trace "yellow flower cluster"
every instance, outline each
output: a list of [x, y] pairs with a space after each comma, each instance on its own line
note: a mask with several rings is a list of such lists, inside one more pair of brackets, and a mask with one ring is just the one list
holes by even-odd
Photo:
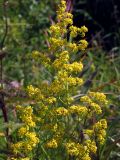
[[49, 87], [49, 92], [52, 94], [56, 95], [60, 93], [64, 90], [64, 86], [62, 85], [60, 81], [56, 80], [54, 80], [54, 83], [53, 81]]
[[96, 104], [98, 103], [93, 102], [93, 101], [90, 97], [86, 95], [86, 96], [81, 97], [80, 101], [81, 99], [81, 103], [82, 101], [88, 108], [90, 113], [92, 113], [88, 115], [91, 116], [93, 116], [91, 114], [96, 113], [97, 114], [101, 114], [102, 112], [100, 105]]
[[[88, 129], [84, 130], [84, 134], [87, 134], [89, 137], [90, 138], [94, 139], [95, 138], [97, 143], [101, 145], [104, 144], [106, 135], [107, 123], [108, 122], [104, 119], [101, 119], [101, 120], [94, 124], [92, 128], [93, 129]], [[93, 142], [94, 144], [94, 141]]]
[[63, 0], [62, 0], [60, 5], [59, 6], [57, 13], [57, 18], [59, 23], [60, 21], [60, 25], [58, 25], [62, 28], [64, 28], [68, 26], [68, 25], [72, 25], [73, 23], [73, 19], [72, 21], [73, 15], [70, 13], [66, 12], [66, 2]]
[[69, 85], [72, 86], [77, 86], [75, 85], [81, 86], [83, 83], [83, 79], [76, 77], [69, 77], [66, 79], [66, 83], [67, 81]]
[[103, 105], [105, 106], [108, 102], [105, 95], [103, 93], [95, 92], [88, 92], [88, 95], [81, 97], [81, 99], [80, 100], [86, 104], [92, 112], [96, 112], [97, 114], [101, 114], [102, 113], [102, 109], [101, 109]]
[[37, 95], [39, 93], [39, 89], [37, 88], [35, 88], [31, 85], [27, 87], [27, 89], [29, 96]]
[[108, 104], [108, 102], [106, 98], [106, 95], [102, 93], [98, 92], [89, 92], [88, 95], [92, 98], [96, 100], [98, 102], [104, 104], [102, 105]]
[[85, 145], [86, 145], [88, 150], [90, 151], [88, 152], [91, 152], [95, 154], [97, 150], [96, 144], [95, 141], [87, 140], [85, 141]]
[[56, 69], [62, 68], [64, 64], [68, 63], [69, 59], [69, 55], [68, 51], [64, 51], [60, 53], [58, 58], [53, 62], [53, 67]]
[[79, 62], [75, 62], [71, 64], [64, 64], [63, 68], [64, 67], [68, 72], [81, 72], [83, 68], [83, 64], [81, 62], [77, 63]]
[[78, 52], [78, 45], [77, 44], [73, 42], [74, 43], [69, 42], [67, 45], [67, 47], [69, 51], [70, 52], [74, 53]]
[[54, 97], [49, 97], [48, 96], [47, 101], [49, 104], [54, 104], [52, 103], [56, 102], [56, 98]]
[[80, 40], [80, 42], [78, 46], [78, 49], [83, 51], [87, 48], [88, 44], [89, 43], [85, 40]]
[[88, 92], [88, 95], [86, 95], [82, 97], [81, 98], [80, 100], [89, 107], [90, 112], [94, 113], [95, 111], [97, 114], [101, 114], [102, 112], [102, 106], [104, 105], [105, 106], [108, 102], [105, 95], [103, 93], [97, 92]]
[[22, 137], [23, 136], [26, 134], [29, 129], [29, 127], [28, 126], [25, 126], [21, 127], [18, 131], [18, 135]]
[[75, 113], [79, 115], [84, 116], [88, 113], [88, 109], [84, 106], [74, 105], [69, 107], [69, 112], [71, 113]]
[[[86, 40], [84, 39], [80, 40], [80, 42], [79, 44], [72, 42], [74, 43], [70, 42], [70, 43], [66, 41], [65, 35], [68, 31], [69, 29], [70, 34], [70, 37], [73, 38], [80, 34], [81, 37], [85, 37], [85, 33], [89, 31], [88, 30], [87, 27], [83, 26], [80, 28], [79, 28], [75, 26], [73, 26], [73, 16], [72, 14], [67, 12], [66, 9], [66, 2], [63, 0], [62, 0], [57, 12], [57, 16], [58, 22], [50, 27], [50, 32], [52, 37], [50, 39], [50, 50], [55, 51], [57, 49], [59, 49], [59, 46], [62, 46], [73, 51], [73, 52], [75, 51], [77, 52], [79, 50], [85, 50], [85, 48], [86, 48], [88, 44]], [[67, 28], [68, 26], [68, 29]]]
[[[39, 142], [37, 135], [38, 131], [42, 147], [43, 145], [48, 153], [50, 151], [46, 148], [56, 149], [56, 153], [62, 160], [61, 151], [57, 148], [61, 147], [65, 151], [65, 155], [69, 155], [75, 157], [76, 160], [92, 160], [92, 154], [96, 154], [97, 147], [96, 146], [96, 136], [97, 138], [97, 142], [103, 144], [105, 137], [107, 125], [105, 120], [101, 120], [97, 122], [97, 116], [102, 113], [102, 107], [107, 104], [106, 96], [102, 93], [94, 92], [89, 92], [85, 95], [81, 97], [80, 101], [76, 101], [73, 97], [79, 93], [81, 88], [80, 86], [83, 84], [83, 79], [77, 75], [83, 70], [83, 65], [80, 59], [75, 60], [75, 55], [79, 51], [85, 50], [88, 44], [86, 40], [83, 38], [88, 30], [84, 25], [80, 28], [73, 26], [73, 18], [72, 14], [66, 11], [66, 0], [61, 0], [61, 2], [57, 12], [57, 18], [58, 22], [50, 27], [50, 32], [51, 36], [49, 40], [50, 46], [47, 54], [42, 54], [36, 51], [32, 53], [35, 60], [39, 59], [44, 62], [42, 65], [49, 75], [47, 80], [45, 79], [37, 88], [31, 85], [27, 87], [27, 91], [29, 96], [34, 102], [33, 107], [29, 106], [25, 107], [18, 106], [16, 107], [20, 118], [23, 124], [22, 128], [19, 128], [17, 133], [21, 140], [12, 145], [13, 149], [15, 153], [25, 153], [25, 157], [29, 157], [29, 151], [32, 151]], [[81, 35], [81, 40], [77, 44], [74, 39], [77, 35]], [[94, 117], [97, 123], [93, 122], [90, 127], [90, 121]], [[86, 133], [89, 138], [87, 140], [83, 137]], [[49, 58], [47, 60], [47, 56], [50, 52]], [[84, 134], [81, 137], [81, 131]], [[70, 41], [67, 39], [70, 38]]]
[[62, 116], [60, 115], [64, 116], [68, 115], [68, 110], [63, 107], [60, 107], [56, 109], [56, 113], [58, 116]]
[[80, 29], [80, 34], [81, 32], [82, 37], [84, 37], [86, 32], [88, 32], [88, 28], [86, 26], [82, 26]]
[[18, 154], [22, 152], [26, 154], [30, 153], [33, 149], [39, 142], [39, 140], [36, 135], [36, 134], [31, 132], [27, 132], [24, 136], [24, 138], [25, 140], [20, 141], [14, 144], [11, 144], [11, 148], [14, 154]]
[[81, 148], [81, 146], [78, 142], [77, 144], [74, 142], [69, 142], [65, 144], [66, 149], [69, 155], [73, 156], [77, 156], [80, 154], [78, 153], [82, 151], [83, 153], [84, 150], [82, 146]]
[[54, 36], [52, 37], [56, 37], [61, 36], [59, 35], [63, 32], [64, 33], [63, 31], [65, 30], [61, 30], [60, 26], [58, 25], [52, 25], [50, 28], [50, 33]]
[[40, 90], [41, 89], [36, 88], [31, 85], [30, 84], [27, 88], [27, 90], [29, 97], [34, 98], [32, 99], [40, 100], [44, 99], [44, 97]]
[[60, 38], [58, 39], [53, 37], [49, 39], [50, 45], [51, 45], [49, 49], [52, 50], [56, 50], [60, 47], [58, 46], [63, 46], [66, 42], [66, 40]]
[[83, 37], [84, 37], [86, 32], [88, 32], [88, 30], [86, 26], [83, 26], [80, 28], [77, 27], [72, 25], [73, 26], [70, 26], [69, 30], [70, 28], [70, 34], [72, 38], [73, 36], [73, 38], [77, 36], [79, 34]]
[[71, 37], [76, 37], [78, 34], [79, 30], [80, 29], [75, 26], [70, 26], [69, 29], [70, 29], [70, 33]]
[[22, 138], [24, 139], [13, 144], [11, 144], [11, 148], [14, 154], [17, 154], [22, 152], [26, 154], [29, 153], [39, 142], [39, 138], [38, 140], [36, 133], [34, 132], [29, 131], [34, 128], [35, 128], [36, 125], [34, 121], [33, 120], [33, 110], [31, 106], [23, 107], [22, 107], [19, 105], [20, 106], [16, 106], [17, 112], [18, 110], [20, 120], [25, 124], [20, 128], [18, 130], [18, 135], [21, 139]]
[[16, 107], [17, 111], [19, 112], [20, 118], [25, 124], [27, 126], [31, 127], [35, 127], [35, 122], [33, 120], [33, 110], [31, 106], [23, 107], [19, 105], [17, 106]]
[[47, 142], [46, 146], [49, 148], [57, 148], [58, 146], [57, 141], [54, 139], [50, 140], [49, 142]]
[[89, 141], [86, 141], [85, 145], [79, 144], [81, 143], [70, 142], [66, 143], [65, 146], [67, 151], [69, 155], [77, 157], [76, 159], [79, 160], [93, 160], [90, 158], [90, 154], [91, 152], [95, 153], [97, 148], [94, 142], [92, 142], [88, 140]]
[[38, 144], [39, 140], [37, 137], [36, 133], [34, 132], [27, 132], [25, 135], [28, 140], [29, 138], [30, 143], [28, 144], [32, 147], [33, 147], [37, 146], [35, 145]]
[[94, 132], [97, 138], [97, 141], [101, 144], [103, 144], [105, 140], [106, 134], [107, 125], [107, 121], [104, 119], [102, 119], [96, 123], [93, 127]]

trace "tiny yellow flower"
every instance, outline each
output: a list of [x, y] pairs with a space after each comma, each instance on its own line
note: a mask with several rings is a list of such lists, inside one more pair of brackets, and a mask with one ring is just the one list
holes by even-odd
[[46, 146], [49, 148], [57, 148], [58, 146], [57, 141], [54, 139], [50, 140], [49, 142], [47, 142]]
[[58, 107], [60, 108], [56, 109], [56, 114], [59, 116], [64, 116], [68, 115], [68, 110], [63, 107]]

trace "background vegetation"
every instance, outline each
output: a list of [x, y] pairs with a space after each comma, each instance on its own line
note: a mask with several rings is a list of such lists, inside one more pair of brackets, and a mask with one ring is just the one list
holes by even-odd
[[[32, 59], [31, 55], [33, 50], [46, 51], [48, 44], [47, 38], [49, 37], [48, 30], [50, 24], [54, 22], [56, 15], [55, 11], [60, 0], [53, 1], [47, 0], [43, 1], [37, 0], [16, 0], [18, 1], [11, 0], [7, 1], [3, 0], [0, 0], [0, 48], [1, 46], [0, 55], [0, 62], [1, 60], [0, 69], [1, 76], [0, 80], [1, 84], [0, 95], [0, 133], [7, 132], [8, 125], [11, 129], [10, 132], [14, 132], [15, 128], [19, 127], [19, 124], [15, 126], [13, 120], [15, 116], [14, 107], [18, 104], [22, 102], [26, 103], [29, 101], [26, 95], [24, 88], [31, 83], [37, 86], [41, 80], [47, 78], [48, 73], [41, 74], [40, 64]], [[107, 4], [101, 0], [92, 1], [88, 0], [81, 0], [77, 1], [73, 1], [72, 5], [74, 18], [74, 23], [76, 26], [80, 26], [84, 24], [88, 27], [89, 31], [87, 37], [89, 42], [89, 46], [83, 57], [83, 60], [85, 67], [83, 74], [83, 78], [87, 79], [84, 85], [84, 90], [86, 91], [90, 88], [95, 91], [103, 92], [107, 95], [110, 100], [109, 104], [109, 109], [106, 110], [105, 117], [107, 118], [109, 126], [108, 129], [108, 135], [106, 145], [104, 152], [106, 157], [103, 157], [103, 160], [109, 159], [110, 160], [119, 159], [120, 157], [120, 113], [120, 40], [119, 13], [117, 1], [113, 1], [109, 0]], [[5, 159], [5, 155], [7, 152], [6, 146], [5, 144], [8, 139], [1, 135], [0, 140], [0, 160]], [[114, 8], [114, 14], [109, 16], [109, 14], [105, 13], [106, 11], [111, 12]], [[6, 106], [6, 111], [2, 111], [2, 106]], [[97, 6], [100, 9], [96, 9]], [[113, 18], [107, 18], [111, 16]], [[106, 5], [107, 9], [105, 7]]]

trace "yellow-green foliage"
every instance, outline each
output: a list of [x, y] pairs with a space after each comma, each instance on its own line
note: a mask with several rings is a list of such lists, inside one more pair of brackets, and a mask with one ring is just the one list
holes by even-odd
[[[86, 49], [88, 43], [84, 38], [85, 34], [88, 30], [84, 25], [80, 28], [73, 26], [73, 14], [66, 12], [66, 4], [64, 0], [61, 0], [57, 13], [57, 18], [58, 22], [50, 27], [50, 35], [51, 35], [49, 40], [50, 46], [47, 53], [41, 53], [37, 51], [33, 51], [32, 55], [35, 60], [41, 60], [42, 67], [46, 68], [50, 73], [52, 77], [50, 81], [45, 80], [36, 88], [31, 85], [27, 87], [27, 89], [29, 96], [33, 102], [33, 105], [24, 107], [20, 106], [16, 107], [20, 119], [23, 125], [17, 132], [19, 139], [16, 143], [10, 145], [14, 153], [14, 157], [20, 157], [18, 158], [11, 158], [11, 160], [17, 160], [15, 159], [26, 160], [33, 159], [33, 156], [29, 153], [33, 153], [33, 150], [39, 150], [40, 145], [45, 150], [43, 150], [48, 156], [54, 157], [54, 152], [56, 153], [56, 160], [58, 159], [57, 156], [64, 159], [68, 159], [73, 156], [77, 160], [92, 160], [92, 155], [95, 155], [97, 151], [97, 147], [103, 144], [105, 140], [107, 124], [106, 120], [98, 118], [102, 113], [102, 108], [104, 108], [107, 103], [106, 97], [103, 93], [93, 92], [89, 92], [85, 95], [81, 97], [79, 101], [75, 101], [74, 97], [78, 92], [83, 83], [83, 79], [78, 76], [83, 68], [83, 64], [79, 58], [76, 62], [73, 58], [78, 51], [82, 51]], [[81, 35], [81, 40], [77, 43], [73, 40], [77, 35]], [[69, 33], [69, 40], [66, 39]], [[53, 155], [50, 155], [51, 152]], [[45, 153], [41, 153], [41, 155]]]

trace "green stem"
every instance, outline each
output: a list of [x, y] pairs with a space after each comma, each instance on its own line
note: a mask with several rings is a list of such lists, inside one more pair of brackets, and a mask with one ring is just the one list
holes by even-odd
[[43, 146], [41, 144], [41, 148], [45, 155], [46, 155], [47, 159], [47, 160], [51, 160], [50, 156], [49, 156]]

